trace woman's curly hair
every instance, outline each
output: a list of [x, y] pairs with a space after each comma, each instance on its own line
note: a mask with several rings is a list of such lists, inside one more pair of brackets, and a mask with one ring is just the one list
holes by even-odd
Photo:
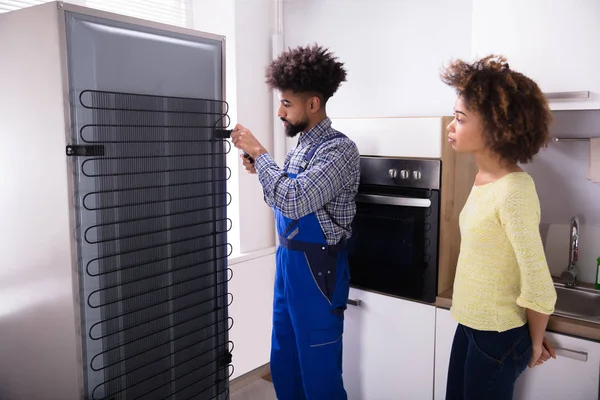
[[520, 73], [510, 69], [504, 56], [490, 55], [471, 64], [458, 60], [451, 63], [441, 74], [442, 81], [455, 89], [464, 102], [469, 111], [478, 114], [482, 121], [486, 145], [504, 160], [517, 163], [528, 163], [540, 149], [547, 144], [549, 136], [548, 128], [552, 120], [552, 116], [543, 93], [534, 81]]
[[337, 57], [333, 56], [326, 48], [316, 45], [291, 49], [282, 54], [267, 67], [266, 74], [266, 83], [270, 88], [283, 91], [288, 90], [298, 93], [315, 93], [321, 96], [325, 102], [336, 92], [342, 82], [346, 81], [346, 72], [342, 63], [337, 61]]

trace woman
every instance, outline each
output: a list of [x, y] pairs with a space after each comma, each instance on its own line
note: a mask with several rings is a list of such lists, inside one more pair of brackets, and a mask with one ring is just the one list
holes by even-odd
[[453, 120], [448, 127], [448, 139], [456, 152], [472, 153], [479, 169], [472, 190], [460, 216], [461, 245], [456, 274], [451, 314], [459, 323], [452, 346], [447, 383], [447, 399], [512, 399], [516, 378], [528, 367], [534, 367], [556, 355], [544, 336], [549, 316], [554, 312], [556, 293], [547, 264], [539, 231], [540, 207], [533, 179], [518, 166], [527, 162], [546, 144], [551, 116], [546, 100], [536, 83], [522, 74], [510, 69], [504, 58], [492, 55], [470, 64], [459, 60], [452, 63], [442, 72], [442, 80], [457, 91]]

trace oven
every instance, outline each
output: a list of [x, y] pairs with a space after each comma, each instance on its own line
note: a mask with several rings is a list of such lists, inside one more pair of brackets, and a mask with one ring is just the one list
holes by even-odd
[[357, 288], [432, 303], [436, 301], [438, 276], [438, 247], [440, 204], [441, 161], [432, 159], [410, 159], [361, 156], [361, 179], [356, 199], [357, 211], [353, 224], [353, 233], [348, 242], [348, 253], [350, 269], [350, 286]]

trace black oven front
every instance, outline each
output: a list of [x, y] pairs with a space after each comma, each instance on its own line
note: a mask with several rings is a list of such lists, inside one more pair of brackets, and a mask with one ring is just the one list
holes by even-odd
[[353, 234], [348, 243], [348, 253], [350, 268], [350, 284], [354, 287], [430, 303], [435, 302], [437, 293], [438, 268], [439, 205], [440, 191], [441, 161], [428, 159], [407, 159], [361, 156], [361, 180], [356, 198], [357, 213], [353, 223]]

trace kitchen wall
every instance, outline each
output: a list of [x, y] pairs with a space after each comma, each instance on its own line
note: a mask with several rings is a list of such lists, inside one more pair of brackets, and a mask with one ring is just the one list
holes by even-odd
[[[273, 252], [274, 240], [273, 220], [272, 212], [263, 201], [262, 191], [255, 175], [248, 175], [239, 161], [237, 149], [233, 148], [228, 161], [234, 170], [228, 188], [234, 200], [228, 210], [235, 225], [234, 229], [240, 236], [241, 251], [228, 261], [233, 275], [228, 288], [234, 299], [229, 311], [234, 323], [230, 333], [230, 340], [234, 342], [233, 361], [234, 370], [233, 379], [269, 362], [270, 347], [272, 298], [275, 264]], [[271, 36], [274, 30], [274, 3], [269, 0], [193, 0], [194, 29], [226, 35], [227, 96], [232, 126], [238, 122], [250, 128], [260, 141], [269, 149], [273, 146], [272, 94], [264, 83], [264, 69], [271, 59]]]
[[[273, 120], [272, 93], [264, 83], [264, 69], [272, 59], [272, 49], [271, 38], [274, 32], [274, 0], [235, 0], [235, 16], [237, 83], [237, 121], [250, 129], [267, 149], [273, 149]], [[241, 251], [248, 252], [273, 246], [275, 245], [274, 229], [263, 229], [274, 225], [272, 211], [264, 203], [262, 190], [255, 175], [249, 175], [240, 164], [240, 179]]]
[[348, 80], [330, 101], [328, 112], [333, 117], [396, 116], [438, 116], [451, 114], [456, 94], [439, 80], [440, 67], [452, 58], [470, 58], [471, 44], [471, 24], [472, 0], [457, 0], [450, 2], [442, 0], [417, 1], [411, 0], [291, 0], [284, 2], [284, 21], [285, 47], [293, 47], [316, 42], [331, 49], [345, 64], [348, 71]]
[[[229, 106], [229, 115], [233, 124], [237, 119], [237, 81], [236, 76], [237, 70], [236, 66], [235, 13], [234, 0], [195, 0], [191, 3], [193, 12], [192, 23], [193, 29], [201, 31], [224, 35], [226, 39], [225, 47], [226, 53], [226, 75], [225, 79], [226, 91], [226, 100]], [[231, 168], [231, 174], [228, 184], [231, 197], [231, 203], [228, 209], [228, 216], [233, 222], [231, 229], [228, 234], [228, 243], [232, 244], [234, 257], [241, 253], [240, 238], [240, 200], [239, 191], [241, 168]], [[239, 164], [238, 153], [232, 149], [227, 156], [227, 165], [235, 165]]]
[[[596, 277], [596, 260], [600, 255], [600, 185], [585, 178], [589, 160], [589, 141], [561, 141], [551, 143], [536, 156], [531, 164], [523, 166], [534, 178], [540, 201], [542, 213], [542, 230], [548, 262], [553, 275], [558, 276], [567, 267], [570, 237], [569, 228], [571, 218], [576, 216], [580, 219], [581, 231], [579, 246], [578, 279], [584, 282], [593, 282]], [[551, 136], [560, 138], [591, 137], [600, 137], [600, 110], [587, 110], [585, 111], [553, 111], [554, 121], [551, 127]]]
[[[595, 89], [596, 75], [590, 70], [599, 54], [592, 46], [597, 30], [593, 17], [599, 10], [594, 0], [579, 0], [573, 4], [554, 2], [540, 15], [540, 8], [518, 2], [509, 7], [502, 3], [473, 0], [444, 1], [378, 0], [291, 0], [284, 3], [285, 46], [290, 47], [316, 42], [330, 48], [348, 68], [348, 80], [330, 102], [329, 114], [334, 117], [433, 116], [450, 115], [456, 95], [439, 80], [440, 67], [453, 58], [471, 59], [493, 51], [508, 55], [511, 66], [528, 74], [547, 91]], [[600, 186], [585, 179], [590, 146], [588, 142], [555, 142], [541, 152], [532, 164], [525, 167], [536, 180], [542, 208], [542, 231], [551, 272], [558, 277], [568, 264], [569, 223], [572, 216], [579, 216], [581, 223], [579, 279], [586, 282], [594, 282], [596, 259], [600, 254]], [[556, 119], [551, 131], [557, 136], [600, 136], [600, 111], [555, 111]], [[509, 24], [508, 32], [498, 31], [498, 26], [492, 27], [499, 16]], [[560, 51], [564, 56], [548, 65], [542, 60], [555, 57]], [[566, 30], [559, 28], [562, 21], [567, 26]], [[537, 25], [528, 29], [531, 20]]]
[[[274, 1], [267, 0], [194, 0], [192, 4], [194, 12], [194, 29], [219, 34], [226, 35], [227, 100], [230, 105], [231, 128], [237, 123], [241, 123], [252, 131], [265, 147], [269, 149], [273, 148], [273, 122], [272, 93], [264, 83], [264, 70], [272, 58], [271, 36], [274, 32]], [[239, 208], [239, 215], [232, 215], [241, 239], [239, 253], [246, 253], [274, 246], [274, 230], [257, 230], [256, 227], [271, 224], [273, 220], [272, 211], [267, 207], [262, 199], [262, 191], [255, 176], [248, 175], [239, 161], [239, 150], [232, 148], [228, 162], [237, 167], [228, 183], [235, 201], [229, 209], [236, 212]]]

